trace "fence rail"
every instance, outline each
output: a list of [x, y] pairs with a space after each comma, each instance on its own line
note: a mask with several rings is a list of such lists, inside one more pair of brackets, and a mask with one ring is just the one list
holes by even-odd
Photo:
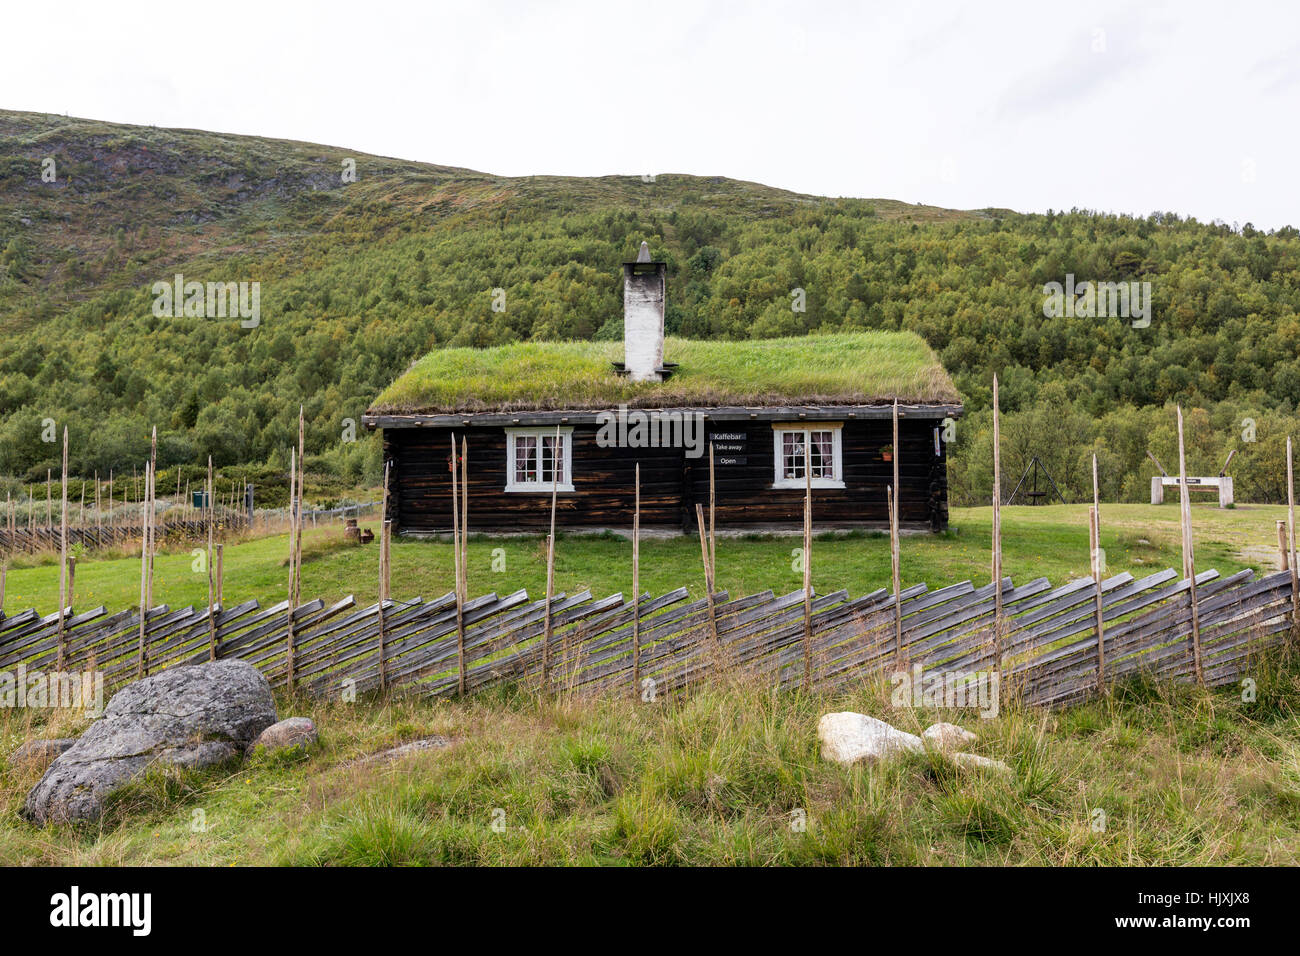
[[[550, 608], [521, 590], [508, 595], [487, 594], [461, 603], [459, 621], [455, 591], [431, 600], [393, 601], [358, 608], [351, 596], [330, 605], [318, 599], [295, 608], [290, 632], [288, 602], [261, 609], [256, 599], [226, 607], [155, 607], [147, 613], [142, 644], [139, 611], [66, 610], [61, 635], [58, 616], [28, 611], [0, 618], [0, 668], [56, 669], [61, 650], [64, 671], [97, 670], [111, 687], [162, 668], [215, 659], [241, 659], [258, 667], [275, 687], [287, 684], [290, 633], [295, 689], [324, 698], [381, 689], [445, 698], [457, 694], [462, 670], [469, 694], [500, 682], [521, 682], [551, 692], [672, 694], [719, 674], [757, 674], [779, 686], [832, 690], [905, 673], [930, 689], [968, 694], [997, 672], [1001, 700], [1056, 707], [1081, 702], [1105, 686], [1141, 673], [1172, 682], [1195, 680], [1190, 582], [1168, 569], [1137, 580], [1125, 573], [1101, 581], [1105, 682], [1098, 681], [1096, 583], [1088, 577], [1055, 588], [1043, 577], [1018, 586], [1003, 579], [1001, 627], [995, 627], [995, 588], [965, 581], [933, 591], [922, 583], [895, 594], [882, 589], [853, 599], [844, 590], [811, 598], [811, 647], [805, 647], [804, 591], [777, 596], [770, 591], [734, 599], [724, 591], [693, 600], [684, 587], [657, 597], [642, 594], [636, 608], [620, 594], [594, 600], [589, 592], [554, 595]], [[1291, 628], [1291, 576], [1284, 571], [1257, 578], [1250, 569], [1224, 578], [1211, 569], [1196, 576], [1202, 669], [1206, 685], [1232, 684], [1248, 674], [1259, 655], [1282, 644]]]
[[[69, 526], [68, 531], [68, 547], [82, 546], [87, 550], [100, 550], [134, 544], [138, 546], [143, 530], [139, 524], [105, 526], [87, 525]], [[9, 529], [0, 526], [0, 552], [35, 552], [61, 549], [61, 531], [59, 527], [21, 528]], [[173, 520], [159, 523], [155, 530], [158, 541], [184, 541], [205, 539], [208, 532], [207, 520], [194, 519], [190, 520]], [[242, 530], [248, 526], [246, 517], [235, 512], [216, 517], [214, 526], [219, 536], [234, 530]]]

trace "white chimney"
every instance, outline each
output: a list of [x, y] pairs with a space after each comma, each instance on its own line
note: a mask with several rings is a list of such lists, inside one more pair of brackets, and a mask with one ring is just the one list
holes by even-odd
[[624, 329], [625, 347], [624, 366], [632, 381], [662, 381], [666, 292], [666, 263], [652, 261], [648, 244], [642, 241], [636, 262], [624, 264]]

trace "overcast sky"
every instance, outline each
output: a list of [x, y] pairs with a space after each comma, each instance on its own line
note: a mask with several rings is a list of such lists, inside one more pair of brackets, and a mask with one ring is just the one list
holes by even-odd
[[1300, 223], [1300, 3], [1105, 3], [796, 2], [792, 3], [470, 2], [153, 3], [6, 3], [0, 97], [3, 107], [126, 122], [281, 137], [509, 175], [686, 173], [727, 176], [815, 194], [891, 198], [960, 208], [1005, 207], [1026, 211], [1080, 207], [1145, 214], [1156, 209], [1266, 228]]

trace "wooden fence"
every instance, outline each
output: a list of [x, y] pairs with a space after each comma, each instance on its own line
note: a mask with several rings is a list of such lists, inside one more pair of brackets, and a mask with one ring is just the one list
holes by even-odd
[[[231, 607], [154, 607], [141, 630], [138, 610], [66, 612], [60, 636], [59, 616], [28, 611], [0, 618], [0, 670], [33, 669], [102, 672], [109, 687], [165, 667], [213, 659], [242, 659], [258, 667], [276, 687], [287, 685], [291, 638], [294, 689], [325, 698], [384, 689], [443, 698], [502, 682], [516, 682], [549, 692], [622, 693], [659, 697], [723, 674], [752, 674], [781, 686], [836, 690], [901, 674], [957, 696], [997, 672], [1001, 700], [1053, 706], [1073, 704], [1139, 673], [1162, 680], [1193, 681], [1196, 674], [1189, 581], [1168, 569], [1137, 580], [1127, 573], [1103, 580], [1100, 593], [1104, 659], [1097, 645], [1097, 587], [1090, 577], [1053, 588], [1045, 578], [1017, 586], [1003, 580], [1001, 627], [995, 627], [996, 589], [964, 582], [932, 591], [922, 583], [895, 594], [884, 589], [853, 599], [844, 591], [811, 597], [810, 643], [806, 641], [803, 589], [781, 596], [768, 592], [733, 599], [725, 592], [692, 600], [685, 587], [658, 597], [643, 595], [635, 608], [619, 594], [595, 601], [588, 592], [546, 600], [531, 600], [525, 591], [464, 600], [459, 609], [455, 591], [429, 601], [391, 601], [359, 609], [350, 597], [328, 606], [318, 599], [304, 603], [289, 616], [287, 601], [262, 610], [254, 599]], [[1289, 570], [1257, 578], [1250, 569], [1222, 579], [1212, 570], [1196, 575], [1200, 658], [1205, 685], [1224, 685], [1250, 675], [1261, 654], [1282, 644], [1291, 627], [1292, 587]], [[1104, 681], [1098, 680], [1098, 663], [1105, 659]]]
[[[67, 544], [69, 548], [80, 545], [87, 550], [100, 550], [117, 547], [138, 546], [143, 530], [140, 524], [130, 525], [72, 525], [67, 528]], [[32, 528], [16, 527], [12, 530], [0, 526], [0, 552], [14, 553], [19, 552], [59, 551], [62, 545], [60, 526]], [[159, 542], [199, 541], [206, 539], [208, 532], [208, 522], [204, 519], [162, 521], [155, 530]], [[247, 526], [247, 518], [234, 512], [223, 516], [215, 520], [215, 531], [220, 536]]]

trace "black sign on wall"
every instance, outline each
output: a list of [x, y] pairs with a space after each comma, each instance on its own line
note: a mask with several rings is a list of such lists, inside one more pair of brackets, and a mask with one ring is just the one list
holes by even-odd
[[719, 466], [743, 466], [747, 464], [747, 460], [745, 456], [747, 437], [745, 432], [717, 432], [709, 435], [709, 440], [713, 447], [715, 458], [715, 463]]

